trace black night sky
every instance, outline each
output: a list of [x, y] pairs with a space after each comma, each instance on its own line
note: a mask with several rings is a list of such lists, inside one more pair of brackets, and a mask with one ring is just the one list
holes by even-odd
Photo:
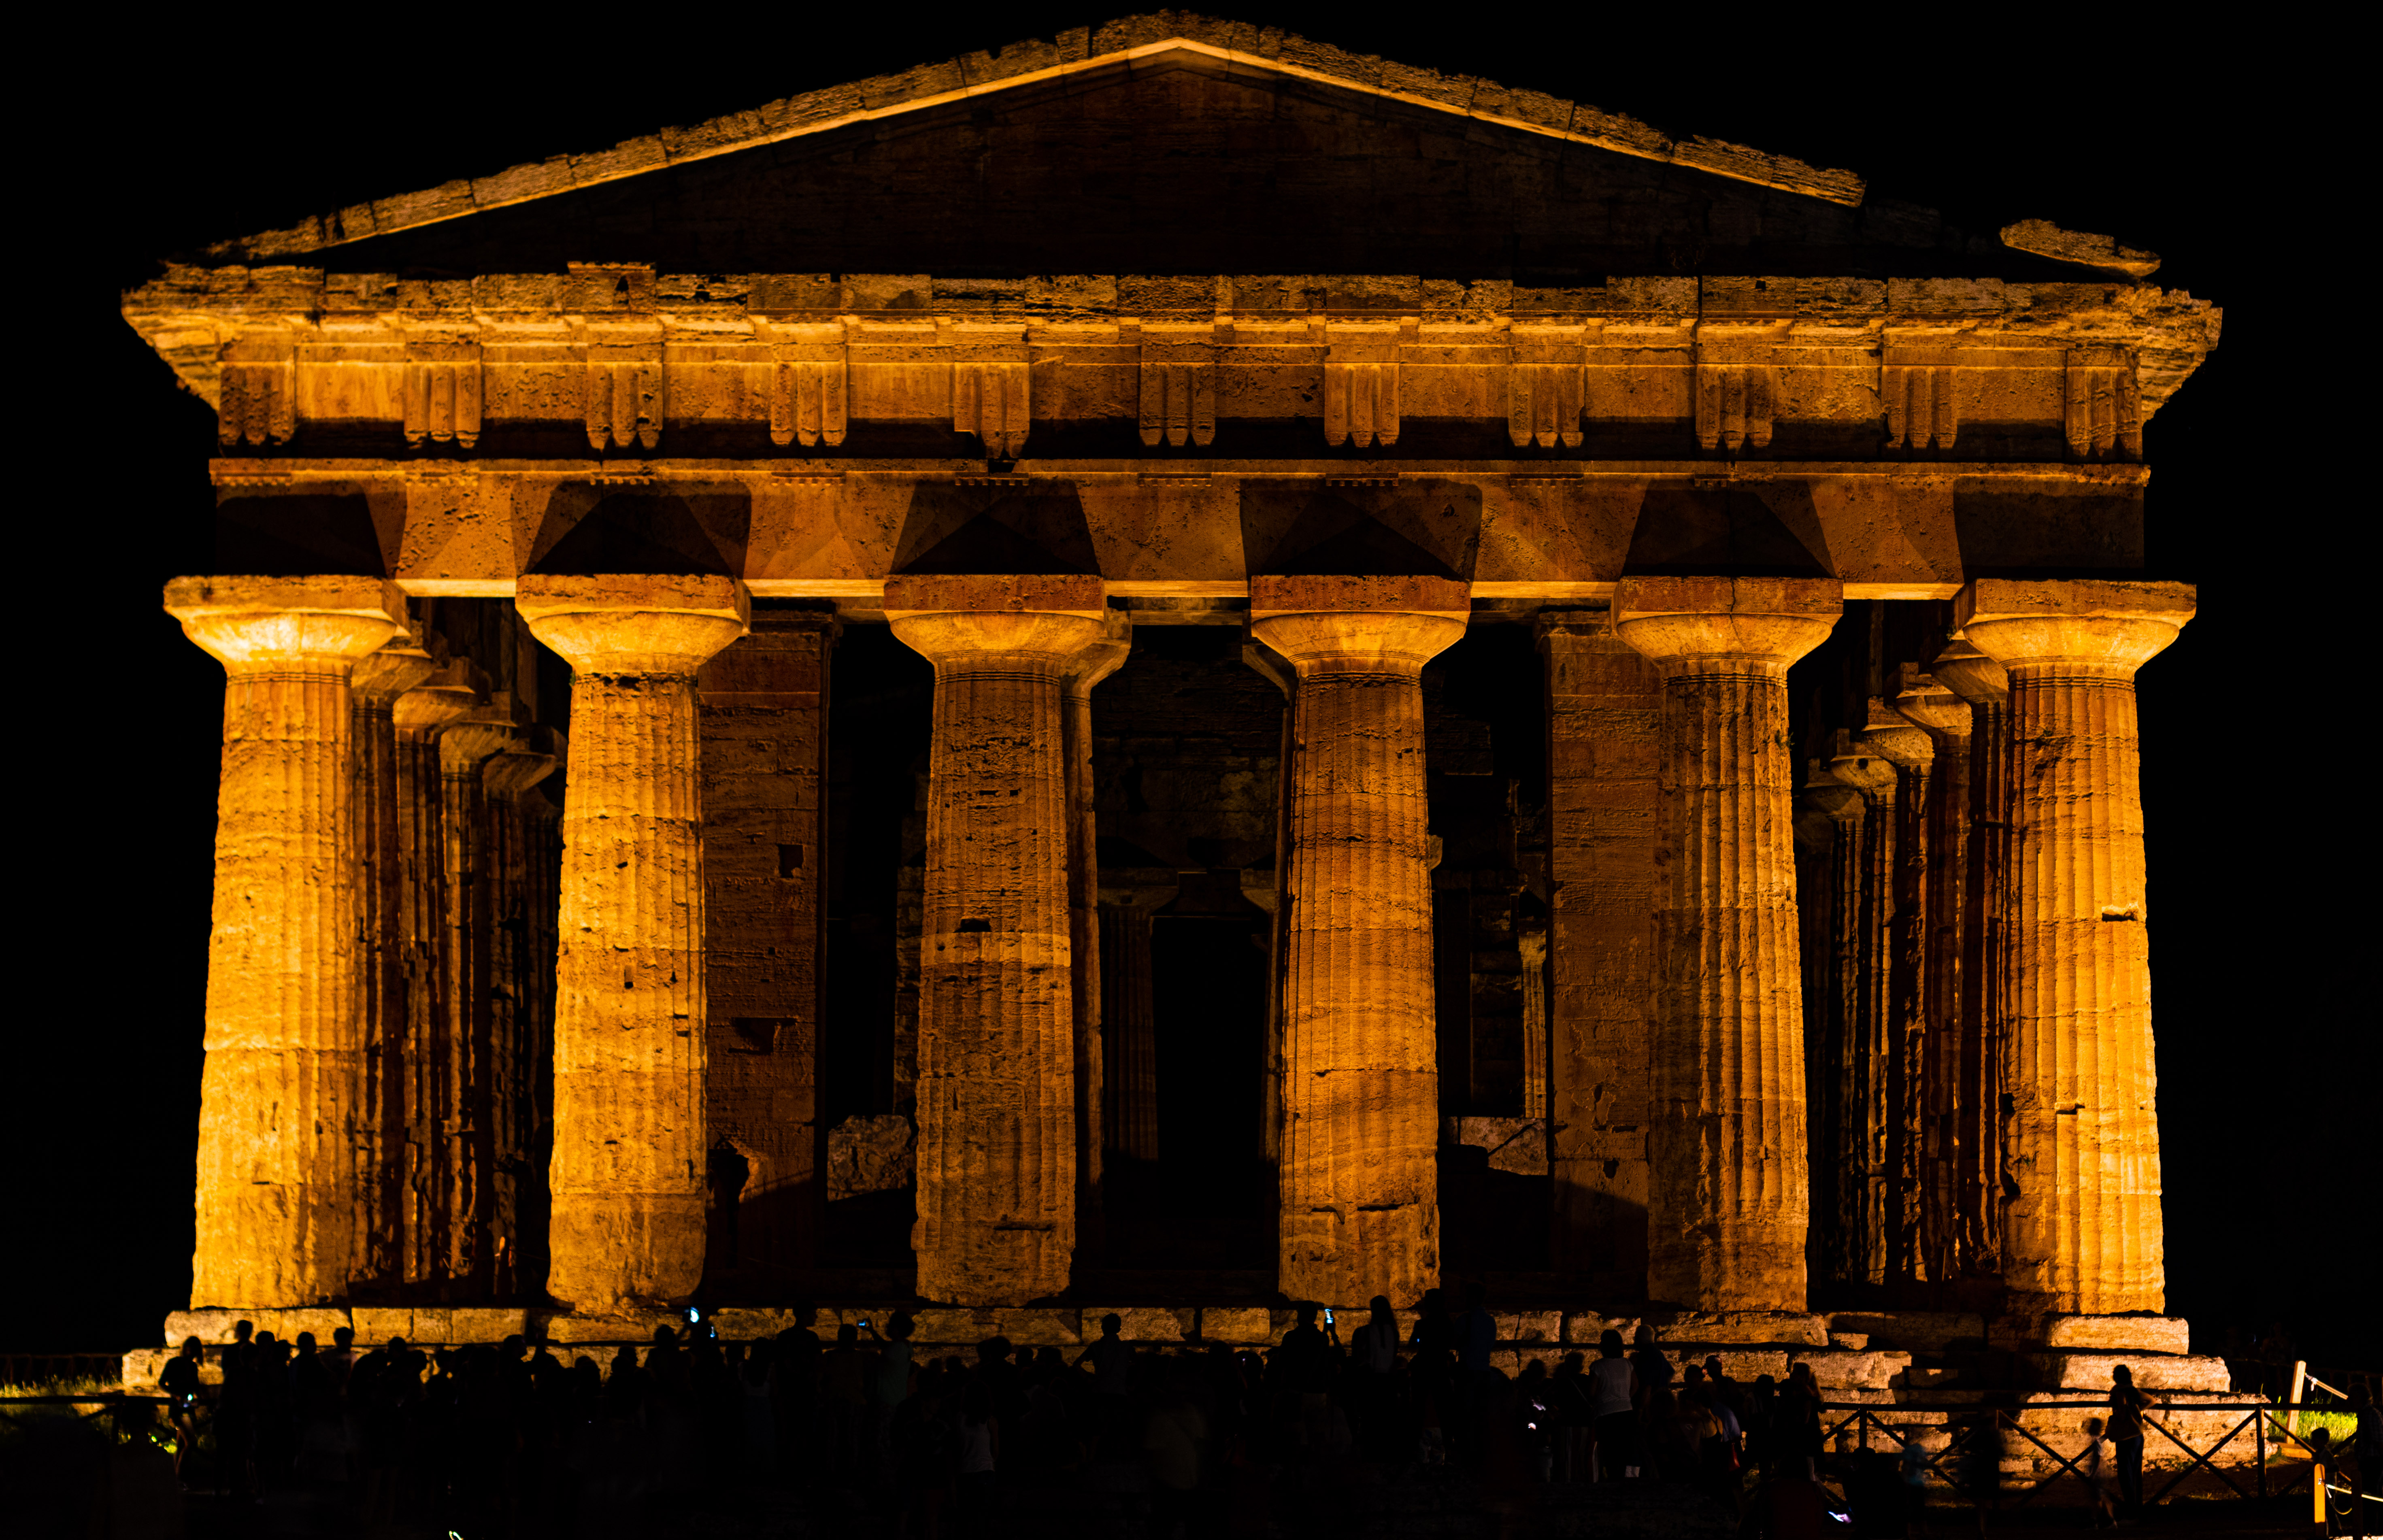
[[[1938, 207], [1968, 229], [2040, 216], [2161, 253], [2160, 281], [2226, 307], [2224, 345], [2148, 428], [2154, 574], [2199, 582], [2201, 615], [2142, 676], [2170, 1305], [2212, 1343], [2226, 1324], [2286, 1317], [2313, 1361], [2383, 1366], [2372, 1310], [2375, 1211], [2374, 999], [2365, 992], [2373, 814], [2359, 769], [2372, 709], [2371, 583], [2348, 543], [2375, 504], [2356, 465], [2364, 393], [2338, 394], [2319, 351], [2350, 290], [2324, 267], [2352, 249], [2307, 145], [2326, 140], [2314, 122], [2256, 117], [2298, 46], [2277, 38], [2193, 34], [2147, 13], [2104, 30], [2080, 13], [1970, 13], [1958, 31], [1848, 12], [1491, 7], [1352, 9], [1269, 4], [1240, 14], [1352, 49], [1594, 103], [1683, 135], [1704, 134], [1864, 173], [1873, 193]], [[56, 55], [51, 126], [16, 146], [59, 181], [17, 220], [16, 312], [38, 322], [12, 362], [16, 464], [40, 468], [9, 511], [19, 555], [14, 595], [18, 910], [6, 1095], [6, 1349], [107, 1351], [157, 1341], [160, 1318], [187, 1296], [221, 673], [157, 607], [165, 578], [207, 568], [213, 416], [116, 315], [117, 293], [154, 275], [154, 258], [327, 209], [718, 115], [782, 96], [1104, 18], [1104, 14], [1027, 4], [941, 19], [931, 8], [556, 11], [497, 20], [484, 8], [190, 11]], [[2292, 87], [2303, 104], [2328, 97], [2314, 78]]]

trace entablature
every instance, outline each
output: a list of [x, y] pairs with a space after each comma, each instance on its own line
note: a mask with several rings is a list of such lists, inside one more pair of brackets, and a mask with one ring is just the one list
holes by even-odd
[[1294, 432], [1317, 448], [1422, 455], [1529, 450], [1614, 456], [2138, 461], [2142, 424], [2216, 346], [2221, 313], [2184, 293], [2114, 281], [1611, 277], [1604, 285], [1560, 290], [1392, 276], [1062, 277], [1011, 280], [894, 275], [673, 275], [635, 265], [576, 265], [566, 274], [424, 280], [299, 268], [181, 268], [125, 298], [125, 316], [217, 414], [224, 444], [450, 454], [483, 449], [550, 459], [566, 435], [602, 453], [766, 456], [786, 450], [961, 450], [917, 434], [961, 436], [993, 460], [1105, 448], [1280, 450]]

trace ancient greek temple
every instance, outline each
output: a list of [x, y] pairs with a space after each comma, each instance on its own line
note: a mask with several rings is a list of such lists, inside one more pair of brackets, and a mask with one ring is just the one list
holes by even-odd
[[169, 583], [164, 606], [227, 673], [196, 1195], [193, 1310], [618, 1323], [698, 1300], [730, 1310], [884, 1296], [1010, 1320], [1105, 1304], [1254, 1310], [1311, 1299], [1346, 1309], [1484, 1274], [1566, 1317], [1673, 1312], [1718, 1341], [1794, 1341], [1826, 1312], [1962, 1312], [2043, 1348], [2185, 1347], [2165, 1307], [2135, 678], [2193, 616], [2193, 589], [2146, 566], [2147, 425], [2217, 342], [2219, 312], [2154, 281], [2155, 255], [2027, 217], [1969, 231], [1839, 171], [1250, 26], [1169, 14], [1078, 30], [370, 203], [186, 255], [123, 300], [123, 316], [217, 416], [214, 570]]

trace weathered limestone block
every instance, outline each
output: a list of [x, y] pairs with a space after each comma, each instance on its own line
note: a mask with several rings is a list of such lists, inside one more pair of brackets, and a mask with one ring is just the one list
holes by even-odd
[[1261, 1344], [1276, 1340], [1276, 1335], [1271, 1312], [1264, 1307], [1205, 1308], [1201, 1313], [1200, 1325], [1204, 1338], [1236, 1344]]
[[1104, 1318], [1113, 1312], [1120, 1317], [1119, 1335], [1124, 1340], [1173, 1343], [1181, 1340], [1191, 1329], [1196, 1312], [1193, 1309], [1139, 1306], [1087, 1306], [1081, 1312], [1081, 1333], [1085, 1341], [1095, 1340], [1101, 1334]]
[[1862, 1333], [1874, 1344], [1919, 1352], [1938, 1352], [1961, 1340], [1983, 1345], [1987, 1329], [1984, 1318], [1975, 1313], [1898, 1311], [1832, 1312], [1827, 1319], [1833, 1336], [1840, 1332]]
[[[830, 661], [838, 626], [832, 610], [771, 610], [755, 615], [753, 632], [708, 661], [698, 676], [706, 894], [706, 1119], [712, 1205], [707, 1269], [779, 1287], [812, 1262], [821, 1191], [816, 1152], [826, 852], [824, 779], [829, 730]], [[901, 1124], [902, 1181], [907, 1179], [908, 1128]]]
[[1816, 1384], [1824, 1389], [1887, 1390], [1894, 1387], [1898, 1376], [1909, 1366], [1912, 1355], [1908, 1351], [1869, 1349], [1833, 1349], [1795, 1354], [1795, 1361], [1810, 1365]]
[[397, 738], [397, 841], [401, 869], [405, 1025], [399, 1068], [404, 1140], [400, 1201], [403, 1283], [421, 1288], [446, 1278], [453, 1223], [446, 1171], [451, 1148], [445, 1135], [459, 1088], [451, 1083], [448, 1041], [451, 1027], [444, 982], [447, 902], [444, 788], [438, 741], [445, 728], [486, 706], [485, 675], [467, 659], [449, 658], [434, 674], [400, 696], [391, 709]]
[[1645, 1319], [1659, 1344], [1727, 1344], [1748, 1345], [1777, 1344], [1819, 1348], [1830, 1345], [1826, 1317], [1800, 1311], [1731, 1310], [1652, 1312]]
[[406, 960], [406, 876], [400, 838], [399, 744], [393, 707], [400, 696], [427, 680], [438, 668], [435, 659], [402, 635], [358, 661], [351, 677], [352, 745], [356, 802], [353, 824], [358, 866], [359, 1017], [364, 1056], [363, 1196], [352, 1275], [360, 1281], [394, 1283], [403, 1275], [404, 1057], [407, 1024]]
[[899, 1190], [912, 1180], [915, 1167], [915, 1138], [910, 1122], [897, 1114], [847, 1117], [829, 1131], [826, 1198], [832, 1201], [879, 1191]]
[[1695, 1310], [1800, 1310], [1805, 1302], [1805, 1250], [1809, 1215], [1805, 1089], [1784, 678], [1789, 664], [1824, 639], [1843, 607], [1834, 580], [1624, 578], [1614, 599], [1618, 634], [1664, 674], [1659, 862], [1669, 873], [1658, 907], [1658, 989], [1652, 1039], [1648, 1297]]
[[1290, 1297], [1355, 1308], [1377, 1293], [1406, 1305], [1438, 1280], [1437, 1102], [1431, 906], [1421, 668], [1462, 635], [1470, 614], [1467, 588], [1450, 580], [1331, 577], [1252, 578], [1252, 634], [1294, 666], [1295, 762], [1288, 836], [1290, 876], [1281, 1080], [1284, 1115], [1279, 1167], [1279, 1287]]
[[258, 1332], [270, 1331], [282, 1342], [293, 1341], [300, 1332], [313, 1332], [320, 1343], [327, 1347], [336, 1329], [352, 1324], [351, 1312], [343, 1308], [294, 1308], [195, 1309], [169, 1312], [165, 1321], [165, 1336], [168, 1346], [177, 1347], [188, 1337], [196, 1337], [205, 1345], [219, 1345], [234, 1342], [236, 1324], [247, 1320]]
[[685, 1299], [701, 1280], [705, 1231], [703, 889], [696, 674], [701, 664], [747, 631], [750, 606], [742, 585], [726, 578], [624, 575], [597, 577], [524, 576], [514, 602], [535, 635], [574, 667], [571, 731], [575, 751], [562, 816], [563, 846], [554, 1057], [554, 1122], [548, 1292], [568, 1309], [600, 1313]]
[[1548, 942], [1552, 951], [1550, 1131], [1554, 1194], [1550, 1257], [1558, 1273], [1579, 1276], [1599, 1293], [1631, 1297], [1644, 1290], [1650, 1073], [1648, 1018], [1652, 993], [1661, 675], [1615, 633], [1611, 610], [1543, 611], [1537, 627], [1548, 689], [1550, 914]]
[[1992, 1323], [1989, 1347], [2012, 1349], [2097, 1350], [2183, 1354], [2190, 1352], [2190, 1327], [2186, 1318], [2154, 1314], [2103, 1315], [2055, 1314], [2043, 1316], [2002, 1316]]
[[2231, 1374], [2223, 1357], [2066, 1351], [2026, 1354], [2021, 1361], [2039, 1388], [2107, 1391], [2114, 1382], [2111, 1370], [2122, 1364], [2130, 1370], [2136, 1386], [2147, 1391], [2186, 1390], [2219, 1393], [2232, 1389]]
[[885, 610], [896, 636], [936, 664], [924, 883], [919, 1068], [918, 1291], [926, 1298], [980, 1306], [1019, 1305], [1066, 1288], [1076, 1240], [1076, 1095], [1065, 690], [1082, 653], [1108, 634], [1103, 585], [1093, 578], [906, 577], [888, 582]]
[[2004, 1059], [2011, 1110], [2005, 1119], [2005, 1276], [2011, 1311], [2099, 1314], [2161, 1310], [2165, 1299], [2135, 671], [2176, 637], [2193, 611], [2193, 588], [2178, 583], [1979, 581], [1962, 590], [1955, 613], [1967, 639], [2008, 671], [2016, 794], [2012, 833], [2014, 1011]]
[[2002, 1234], [2000, 1110], [2002, 1059], [2011, 979], [2007, 933], [2012, 746], [2007, 723], [2007, 679], [2003, 668], [1966, 641], [1956, 638], [1932, 661], [1932, 676], [1962, 699], [1969, 712], [1967, 819], [1961, 890], [1962, 927], [1954, 1096], [1957, 1271], [1962, 1276], [1992, 1276], [1999, 1272]]
[[185, 577], [166, 585], [165, 606], [191, 639], [227, 669], [199, 1143], [192, 1302], [299, 1306], [344, 1296], [356, 1255], [355, 1228], [367, 1205], [364, 1041], [359, 1013], [350, 683], [353, 664], [396, 635], [406, 610], [396, 588], [374, 577]]

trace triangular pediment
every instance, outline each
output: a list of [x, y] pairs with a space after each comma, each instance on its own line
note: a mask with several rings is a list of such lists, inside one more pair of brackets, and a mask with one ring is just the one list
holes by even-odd
[[1267, 28], [1171, 13], [1134, 18], [788, 99], [705, 123], [363, 204], [210, 249], [211, 260], [429, 274], [556, 271], [570, 262], [638, 262], [674, 271], [1463, 271], [1466, 272], [1678, 270], [1710, 249], [1812, 249], [1818, 268], [1847, 269], [1846, 250], [1900, 238], [1866, 215], [1860, 178], [1718, 141], [1678, 137], [1589, 105], [1346, 52]]

